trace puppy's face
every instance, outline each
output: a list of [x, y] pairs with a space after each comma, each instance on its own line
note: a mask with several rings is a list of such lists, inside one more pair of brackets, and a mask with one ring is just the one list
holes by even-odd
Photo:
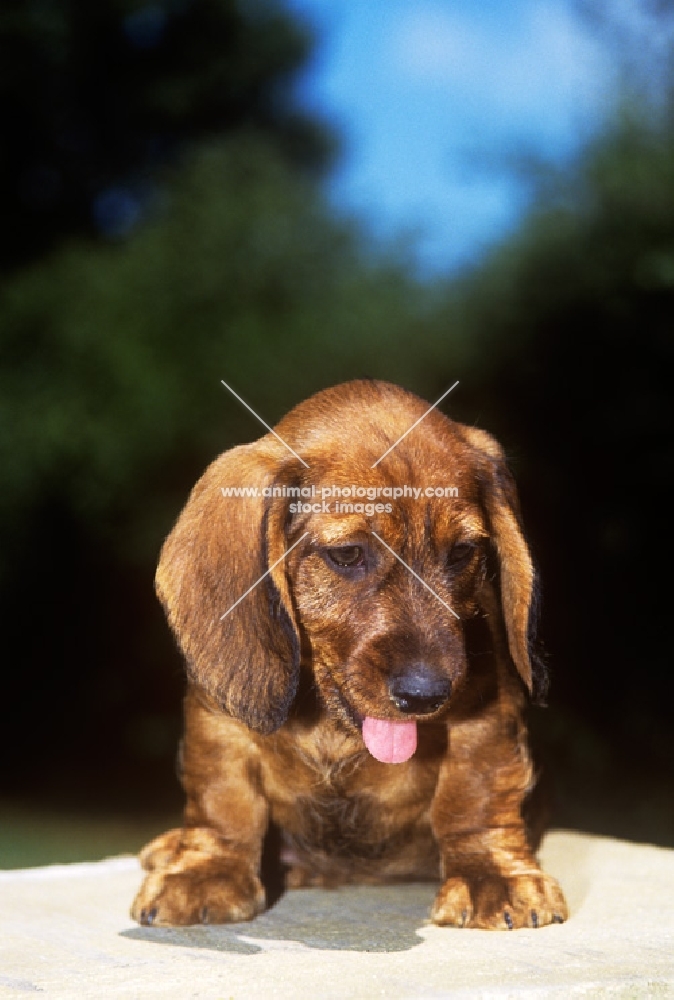
[[[467, 667], [464, 633], [465, 623], [484, 611], [482, 601], [490, 534], [479, 498], [479, 483], [464, 442], [451, 440], [444, 425], [439, 442], [429, 427], [422, 458], [403, 440], [396, 452], [372, 470], [378, 448], [333, 452], [347, 457], [337, 462], [316, 455], [302, 481], [305, 488], [312, 485], [320, 502], [290, 505], [286, 528], [288, 546], [305, 536], [288, 557], [285, 572], [297, 622], [322, 699], [331, 713], [360, 728], [373, 755], [388, 761], [405, 760], [415, 749], [416, 722], [442, 717], [465, 678]], [[354, 484], [364, 496], [353, 496]]]

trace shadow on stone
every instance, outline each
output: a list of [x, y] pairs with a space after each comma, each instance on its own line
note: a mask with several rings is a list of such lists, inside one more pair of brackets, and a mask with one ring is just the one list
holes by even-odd
[[426, 922], [436, 889], [434, 885], [409, 884], [397, 886], [351, 887], [334, 890], [305, 889], [287, 892], [274, 907], [251, 922], [228, 925], [194, 926], [183, 928], [155, 928], [139, 927], [119, 932], [125, 938], [181, 947], [189, 947], [243, 954], [253, 954], [266, 950], [264, 942], [291, 942], [315, 949], [369, 952], [393, 952], [410, 950], [423, 941], [416, 930]]
[[238, 954], [255, 954], [263, 951], [261, 947], [238, 939], [234, 926], [239, 927], [244, 925], [230, 925], [200, 926], [169, 928], [162, 927], [154, 928], [140, 926], [120, 932], [120, 936], [127, 939], [186, 948], [196, 948]]

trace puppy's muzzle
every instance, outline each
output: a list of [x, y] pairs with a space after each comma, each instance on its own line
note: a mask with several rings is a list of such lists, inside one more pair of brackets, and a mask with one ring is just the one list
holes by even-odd
[[426, 715], [435, 712], [447, 701], [451, 692], [451, 684], [449, 679], [424, 662], [418, 662], [410, 665], [393, 675], [389, 682], [389, 691], [391, 699], [399, 710], [406, 714]]

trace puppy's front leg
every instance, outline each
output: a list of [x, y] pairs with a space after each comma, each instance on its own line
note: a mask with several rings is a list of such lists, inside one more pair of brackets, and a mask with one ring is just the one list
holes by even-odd
[[132, 905], [131, 916], [142, 924], [169, 925], [234, 922], [251, 919], [265, 907], [265, 893], [259, 877], [262, 845], [268, 822], [268, 805], [262, 793], [259, 775], [259, 752], [253, 736], [244, 725], [207, 706], [192, 690], [185, 699], [185, 728], [181, 764], [181, 779], [187, 795], [184, 828], [168, 831], [146, 846], [139, 857], [148, 873]]
[[437, 895], [431, 915], [437, 924], [511, 930], [516, 927], [536, 927], [567, 919], [567, 905], [557, 881], [540, 870], [528, 843], [521, 811], [522, 802], [531, 786], [532, 772], [524, 729], [517, 714], [496, 710], [485, 717], [451, 726], [448, 753], [442, 765], [431, 815], [433, 831], [440, 848], [444, 883]]

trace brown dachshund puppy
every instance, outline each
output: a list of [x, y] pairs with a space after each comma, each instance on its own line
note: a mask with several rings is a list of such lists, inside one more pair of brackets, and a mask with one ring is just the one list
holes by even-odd
[[[485, 432], [453, 422], [434, 409], [407, 435], [429, 406], [401, 388], [375, 381], [355, 381], [321, 392], [290, 412], [270, 435], [222, 454], [200, 479], [163, 549], [157, 576], [158, 592], [187, 663], [189, 679], [180, 767], [187, 799], [183, 828], [170, 831], [146, 846], [140, 858], [148, 873], [133, 904], [132, 916], [143, 924], [168, 925], [249, 920], [266, 907], [260, 870], [263, 842], [270, 823], [279, 831], [289, 887], [443, 879], [431, 913], [437, 924], [485, 928], [536, 927], [566, 919], [567, 907], [557, 882], [539, 869], [525, 830], [521, 808], [534, 783], [522, 715], [527, 693], [538, 693], [544, 681], [531, 653], [535, 587], [533, 566], [519, 523], [515, 489], [498, 443]], [[243, 488], [258, 495], [234, 496]]]

